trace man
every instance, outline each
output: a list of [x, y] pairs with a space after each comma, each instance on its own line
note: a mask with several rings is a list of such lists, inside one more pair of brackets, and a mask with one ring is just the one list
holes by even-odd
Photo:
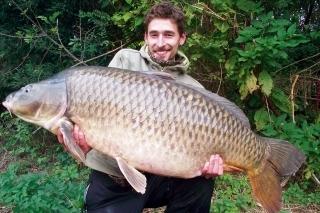
[[[94, 213], [100, 212], [111, 213], [138, 213], [142, 212], [144, 208], [153, 208], [167, 205], [165, 213], [202, 213], [209, 212], [214, 183], [212, 177], [223, 174], [222, 159], [217, 155], [213, 155], [208, 163], [207, 161], [202, 170], [203, 177], [198, 177], [190, 179], [185, 179], [171, 178], [145, 173], [144, 173], [147, 178], [147, 186], [145, 194], [137, 193], [126, 181], [118, 167], [115, 160], [101, 154], [96, 151], [91, 149], [86, 143], [84, 134], [76, 125], [73, 134], [75, 139], [83, 151], [87, 153], [86, 160], [89, 167], [94, 168], [89, 178], [88, 185], [85, 191], [85, 208], [87, 212]], [[185, 15], [179, 8], [168, 2], [162, 2], [155, 5], [149, 10], [144, 19], [145, 29], [144, 39], [146, 44], [139, 50], [123, 49], [118, 52], [108, 66], [139, 71], [160, 71], [169, 73], [179, 82], [190, 84], [199, 87], [203, 86], [185, 73], [189, 65], [189, 61], [185, 55], [178, 50], [179, 46], [184, 44], [186, 40], [185, 25]], [[58, 134], [59, 141], [63, 144], [62, 134]]]

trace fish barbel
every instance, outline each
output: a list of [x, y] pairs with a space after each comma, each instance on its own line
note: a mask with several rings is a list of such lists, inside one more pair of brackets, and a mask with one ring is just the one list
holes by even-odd
[[189, 178], [200, 176], [203, 167], [213, 154], [219, 154], [223, 160], [224, 166], [224, 172], [246, 172], [255, 196], [261, 204], [269, 213], [278, 212], [281, 208], [282, 198], [279, 177], [294, 174], [299, 168], [305, 159], [305, 155], [290, 143], [282, 140], [262, 137], [252, 132], [248, 119], [242, 111], [235, 104], [220, 96], [203, 89], [177, 82], [168, 74], [160, 72], [137, 72], [115, 68], [101, 67], [74, 67], [66, 70], [46, 80], [33, 84], [28, 85], [7, 97], [3, 104], [9, 111], [26, 121], [43, 127], [55, 134], [60, 129], [64, 137], [66, 145], [73, 156], [81, 162], [86, 163], [85, 156], [72, 137], [73, 124], [77, 124], [84, 133], [89, 146], [98, 151], [116, 160], [122, 173], [135, 190], [141, 193], [145, 193], [146, 179], [140, 171], [172, 177]]

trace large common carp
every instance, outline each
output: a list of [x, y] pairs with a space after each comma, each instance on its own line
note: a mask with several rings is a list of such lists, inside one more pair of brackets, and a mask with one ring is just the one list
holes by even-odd
[[94, 149], [117, 160], [120, 169], [133, 188], [139, 192], [145, 193], [146, 180], [141, 171], [172, 177], [190, 178], [201, 175], [201, 170], [212, 154], [218, 154], [222, 157], [224, 164], [224, 172], [246, 172], [248, 176], [255, 196], [265, 209], [269, 212], [278, 212], [282, 206], [281, 189], [279, 177], [295, 173], [299, 168], [305, 159], [305, 155], [299, 150], [287, 141], [265, 138], [257, 135], [252, 132], [247, 118], [241, 110], [234, 104], [226, 99], [206, 90], [176, 82], [169, 74], [150, 72], [135, 72], [121, 69], [102, 67], [74, 67], [66, 70], [53, 77], [43, 81], [25, 86], [20, 90], [9, 95], [3, 103], [8, 110], [24, 120], [38, 125], [56, 134], [59, 127], [64, 135], [66, 145], [74, 157], [85, 163], [85, 156], [72, 138], [73, 125], [77, 124], [84, 131], [88, 145]]

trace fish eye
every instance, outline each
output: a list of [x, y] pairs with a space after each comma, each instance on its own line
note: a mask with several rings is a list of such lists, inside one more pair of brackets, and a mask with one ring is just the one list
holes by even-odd
[[24, 87], [22, 88], [26, 94], [27, 93], [30, 92], [31, 88], [28, 86], [29, 87]]

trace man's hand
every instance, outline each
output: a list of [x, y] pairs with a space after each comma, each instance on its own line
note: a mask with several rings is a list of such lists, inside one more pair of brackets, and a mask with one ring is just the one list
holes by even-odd
[[[73, 137], [78, 145], [84, 153], [84, 154], [88, 153], [91, 149], [91, 147], [89, 147], [86, 141], [84, 133], [81, 131], [78, 125], [74, 125], [74, 128], [72, 133]], [[66, 151], [69, 151], [64, 142], [63, 136], [59, 128], [57, 136], [58, 137], [58, 141], [62, 144]]]
[[212, 155], [209, 162], [206, 163], [204, 167], [201, 171], [203, 176], [208, 179], [209, 178], [210, 178], [222, 175], [223, 173], [223, 161], [221, 157], [217, 154], [216, 155]]

